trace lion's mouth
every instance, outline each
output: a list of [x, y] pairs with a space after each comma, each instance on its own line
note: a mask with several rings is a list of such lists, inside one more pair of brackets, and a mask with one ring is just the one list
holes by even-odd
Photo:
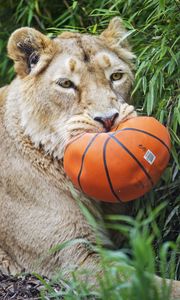
[[108, 129], [108, 130], [101, 125], [93, 123], [88, 124], [87, 122], [85, 127], [84, 124], [84, 122], [79, 122], [79, 126], [74, 129], [70, 132], [68, 140], [66, 146], [73, 142], [73, 141], [86, 134], [106, 133], [108, 132], [115, 131], [117, 127], [118, 127], [120, 123], [123, 123], [129, 119], [130, 119], [137, 116], [137, 114], [134, 108], [133, 106], [132, 109], [126, 114], [122, 116], [121, 114], [111, 128]]

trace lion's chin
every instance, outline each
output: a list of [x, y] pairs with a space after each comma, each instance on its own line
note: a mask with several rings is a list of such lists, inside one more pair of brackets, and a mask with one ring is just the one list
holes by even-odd
[[100, 128], [98, 127], [96, 128], [92, 127], [94, 128], [89, 128], [85, 129], [75, 130], [71, 132], [65, 146], [65, 150], [66, 148], [66, 147], [74, 141], [78, 139], [82, 136], [86, 134], [87, 133], [91, 133], [93, 134], [106, 132], [104, 128]]
[[75, 138], [83, 134], [88, 133], [100, 133], [105, 132], [105, 129], [100, 127], [94, 127], [92, 128], [86, 128], [78, 130], [72, 131], [71, 134], [70, 138]]

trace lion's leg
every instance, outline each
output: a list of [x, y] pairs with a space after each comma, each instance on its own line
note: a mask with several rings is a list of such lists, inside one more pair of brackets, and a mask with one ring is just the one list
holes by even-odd
[[0, 273], [7, 275], [14, 275], [18, 273], [22, 272], [22, 270], [20, 266], [14, 261], [13, 260], [5, 251], [0, 248]]
[[[171, 287], [171, 298], [169, 299], [176, 300], [176, 299], [179, 300], [180, 298], [180, 281], [175, 280], [165, 279], [166, 285]], [[164, 281], [165, 280], [158, 276], [155, 276], [155, 280], [160, 287], [162, 288]]]
[[[105, 222], [107, 222], [106, 217], [109, 215], [127, 215], [129, 216], [133, 214], [133, 204], [132, 202], [124, 203], [114, 203], [113, 205], [109, 203], [103, 203], [102, 201], [101, 206], [103, 218], [105, 219]], [[119, 231], [111, 229], [109, 229], [109, 234], [112, 241], [117, 248], [119, 248], [121, 247], [123, 242], [124, 242], [125, 237]], [[117, 224], [119, 222], [117, 221], [108, 221], [108, 223], [113, 223]], [[122, 223], [121, 221], [120, 223]]]

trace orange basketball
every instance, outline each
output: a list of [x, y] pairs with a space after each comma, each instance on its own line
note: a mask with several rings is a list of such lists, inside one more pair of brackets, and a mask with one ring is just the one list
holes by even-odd
[[156, 184], [166, 167], [170, 157], [170, 137], [167, 129], [155, 119], [151, 117], [136, 117], [119, 124], [116, 129], [106, 133], [86, 133], [81, 135], [69, 144], [66, 149], [64, 157], [64, 168], [66, 173], [77, 188], [81, 190], [87, 195], [94, 199], [109, 202], [130, 201], [143, 195], [150, 190]]

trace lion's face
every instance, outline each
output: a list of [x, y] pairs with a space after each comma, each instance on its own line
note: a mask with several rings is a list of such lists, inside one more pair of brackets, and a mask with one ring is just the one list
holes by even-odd
[[120, 121], [136, 114], [133, 106], [127, 104], [130, 90], [133, 78], [130, 60], [133, 56], [128, 47], [127, 43], [122, 39], [125, 33], [122, 29], [121, 22], [116, 18], [111, 22], [106, 30], [98, 37], [93, 36], [69, 33], [63, 33], [55, 39], [51, 40], [33, 29], [25, 28], [16, 31], [11, 37], [8, 46], [9, 54], [15, 61], [15, 68], [19, 76], [18, 80], [20, 85], [18, 102], [19, 104], [21, 124], [27, 134], [37, 146], [42, 145], [47, 153], [48, 152], [59, 158], [63, 157], [65, 147], [70, 140], [77, 135], [83, 132], [109, 131], [112, 127], [117, 125]]

